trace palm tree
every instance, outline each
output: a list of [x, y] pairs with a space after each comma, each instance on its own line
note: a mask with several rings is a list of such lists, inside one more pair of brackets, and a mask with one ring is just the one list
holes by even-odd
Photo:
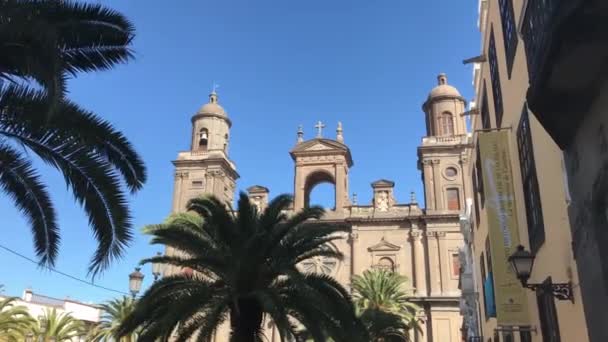
[[321, 207], [309, 207], [290, 217], [285, 214], [292, 201], [291, 196], [283, 195], [277, 197], [260, 213], [245, 194], [241, 192], [238, 202], [238, 209], [235, 213], [214, 196], [193, 199], [187, 205], [190, 214], [177, 214], [164, 224], [148, 226], [144, 231], [152, 236], [152, 243], [165, 245], [179, 251], [179, 255], [169, 255], [146, 259], [141, 263], [161, 263], [194, 270], [169, 276], [154, 283], [139, 300], [134, 311], [119, 328], [119, 334], [123, 336], [141, 327], [140, 340], [151, 341], [170, 332], [175, 332], [176, 341], [185, 341], [191, 336], [198, 336], [198, 341], [207, 341], [223, 321], [229, 321], [232, 342], [253, 342], [259, 339], [262, 332], [261, 324], [265, 318], [272, 320], [283, 340], [294, 336], [298, 327], [304, 327], [317, 342], [326, 340], [330, 336], [336, 341], [364, 341], [365, 331], [357, 319], [348, 291], [330, 276], [314, 273], [304, 273], [296, 266], [301, 262], [314, 257], [342, 258], [342, 254], [325, 246], [333, 240], [341, 239], [345, 229], [313, 222], [325, 213]]
[[50, 341], [61, 342], [67, 342], [72, 341], [73, 338], [85, 335], [85, 326], [83, 322], [74, 318], [68, 313], [57, 313], [56, 309], [47, 309], [42, 317], [39, 318], [38, 323], [33, 327], [32, 332], [37, 339], [46, 342]]
[[24, 338], [26, 333], [32, 326], [35, 321], [29, 314], [26, 308], [22, 306], [15, 306], [14, 303], [18, 298], [6, 298], [0, 301], [0, 341], [5, 342], [22, 341]]
[[410, 341], [406, 330], [413, 329], [420, 330], [416, 314], [421, 309], [415, 304], [409, 301], [408, 293], [404, 289], [407, 279], [406, 277], [390, 271], [381, 269], [366, 270], [362, 276], [354, 275], [352, 283], [355, 304], [361, 319], [368, 329], [369, 335], [376, 338], [371, 341]]
[[135, 305], [135, 301], [131, 298], [125, 296], [121, 298], [109, 301], [101, 305], [103, 312], [101, 322], [90, 332], [90, 342], [106, 342], [110, 341], [123, 342], [133, 342], [137, 341], [137, 333], [135, 332], [121, 338], [116, 338], [119, 325], [133, 312]]
[[87, 72], [110, 69], [117, 64], [126, 62], [134, 57], [130, 47], [134, 34], [134, 26], [125, 16], [99, 4], [83, 3], [55, 0], [5, 0], [0, 2], [0, 79], [15, 81], [19, 79], [36, 82], [48, 91], [51, 98], [57, 101], [62, 98], [66, 90], [66, 83], [68, 78], [80, 72]]
[[47, 190], [32, 164], [31, 155], [36, 155], [43, 161], [60, 171], [78, 203], [84, 208], [99, 245], [90, 263], [89, 271], [94, 275], [105, 268], [115, 258], [120, 256], [132, 237], [130, 216], [121, 182], [122, 178], [131, 192], [139, 190], [145, 181], [146, 174], [143, 162], [124, 135], [107, 122], [64, 98], [65, 80], [76, 73], [107, 69], [130, 58], [129, 46], [133, 35], [133, 27], [125, 17], [98, 4], [84, 4], [55, 0], [0, 0], [0, 81], [9, 80], [0, 84], [0, 188], [27, 218], [33, 233], [36, 253], [43, 265], [52, 266], [56, 258], [60, 239], [55, 210]]

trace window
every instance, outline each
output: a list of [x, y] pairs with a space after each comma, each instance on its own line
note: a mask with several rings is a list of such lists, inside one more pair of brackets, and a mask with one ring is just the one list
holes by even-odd
[[381, 258], [380, 258], [377, 266], [379, 269], [386, 270], [392, 272], [394, 272], [395, 267], [394, 263], [392, 259], [388, 257], [383, 257]]
[[453, 116], [452, 114], [448, 112], [443, 112], [445, 113], [442, 113], [439, 119], [440, 123], [441, 134], [444, 135], [453, 135], [454, 133], [454, 127]]
[[447, 206], [449, 210], [460, 210], [460, 208], [459, 189], [453, 188], [451, 188], [446, 190], [447, 198]]
[[542, 208], [540, 200], [538, 180], [537, 179], [529, 119], [526, 105], [524, 105], [517, 133], [518, 148], [523, 189], [526, 211], [526, 213], [531, 252], [536, 253], [545, 240], [545, 235]]
[[[543, 342], [561, 342], [559, 327], [554, 299], [550, 291], [537, 291], [537, 300], [541, 330], [543, 338]], [[549, 285], [553, 282], [550, 277], [543, 282], [543, 285]]]
[[208, 143], [209, 134], [207, 129], [206, 128], [202, 128], [199, 132], [199, 148], [205, 150], [207, 149]]
[[458, 253], [452, 253], [452, 274], [454, 277], [458, 277], [460, 274], [460, 258]]
[[452, 178], [457, 176], [458, 172], [455, 167], [449, 167], [445, 169], [445, 174], [448, 178]]
[[481, 208], [484, 208], [485, 204], [484, 184], [483, 177], [482, 167], [481, 163], [483, 162], [481, 160], [480, 149], [478, 145], [476, 147], [476, 162], [475, 169], [477, 177], [477, 188], [479, 193]]
[[496, 52], [496, 46], [494, 34], [493, 27], [491, 29], [489, 45], [488, 50], [488, 57], [490, 72], [492, 87], [492, 92], [494, 100], [494, 105], [496, 120], [496, 126], [501, 127], [503, 112], [503, 105], [498, 63]]
[[475, 223], [477, 224], [477, 227], [479, 227], [480, 219], [480, 210], [478, 192], [479, 192], [478, 188], [479, 186], [477, 183], [477, 173], [475, 169], [473, 171], [472, 177], [473, 191], [474, 189], [473, 194], [475, 209], [475, 213], [476, 219]]
[[513, 332], [509, 331], [505, 331], [504, 333], [503, 331], [503, 341], [506, 342], [514, 342], [514, 337]]
[[482, 92], [481, 109], [480, 108], [481, 116], [482, 129], [487, 129], [491, 128], [490, 116], [489, 112], [487, 96], [487, 88], [485, 78], [484, 80], [483, 88]]
[[530, 331], [520, 331], [520, 342], [532, 342], [531, 334]]
[[490, 242], [489, 238], [486, 238], [485, 245], [485, 249], [487, 261], [487, 265], [488, 273], [492, 273], [493, 272], [492, 263], [491, 251]]
[[509, 80], [510, 79], [517, 47], [518, 43], [518, 39], [516, 29], [512, 0], [499, 0], [499, 5], [502, 25], [504, 45], [505, 46], [506, 60]]
[[487, 277], [486, 273], [484, 253], [482, 252], [480, 256], [480, 271], [482, 283], [482, 288], [484, 304], [484, 312], [486, 320], [488, 320], [490, 316], [489, 315], [488, 304], [486, 290], [486, 285], [485, 287]]

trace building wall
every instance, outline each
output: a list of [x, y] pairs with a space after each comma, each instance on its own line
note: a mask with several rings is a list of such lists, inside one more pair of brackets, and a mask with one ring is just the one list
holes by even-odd
[[574, 238], [573, 249], [579, 265], [580, 276], [585, 278], [580, 288], [585, 294], [583, 300], [591, 341], [608, 341], [608, 328], [605, 311], [608, 306], [608, 258], [606, 245], [608, 241], [605, 231], [608, 218], [607, 206], [608, 176], [608, 116], [605, 111], [608, 106], [608, 81], [599, 87], [598, 96], [577, 132], [574, 140], [570, 147], [566, 150], [567, 158], [566, 168], [568, 172], [569, 187], [572, 200], [570, 207], [570, 217]]
[[[545, 231], [545, 241], [537, 253], [531, 283], [544, 281], [546, 277], [551, 276], [554, 282], [572, 282], [574, 290], [574, 303], [567, 301], [555, 301], [562, 341], [587, 341], [587, 333], [578, 283], [577, 271], [571, 248], [571, 237], [568, 216], [568, 197], [564, 176], [562, 152], [530, 112], [529, 116], [537, 177]], [[503, 107], [502, 128], [509, 130], [510, 136], [509, 146], [514, 185], [518, 225], [521, 244], [530, 250], [524, 193], [531, 190], [523, 187], [518, 151], [517, 132], [525, 102], [526, 91], [528, 87], [528, 75], [523, 42], [519, 38], [510, 77], [507, 68], [506, 55], [498, 0], [481, 1], [481, 8], [487, 8], [487, 12], [480, 12], [480, 24], [482, 39], [482, 54], [486, 55], [486, 61], [476, 67], [474, 84], [476, 92], [475, 105], [480, 114], [472, 116], [472, 127], [476, 130], [482, 129], [481, 118], [482, 96], [485, 82], [489, 116], [492, 128], [496, 128], [497, 124], [488, 51], [491, 31], [493, 28]], [[475, 224], [473, 244], [476, 282], [482, 285], [480, 258], [482, 254], [486, 257], [487, 221], [485, 207], [482, 206], [478, 197], [480, 221]], [[541, 332], [536, 297], [534, 292], [527, 290], [531, 327], [536, 327], [537, 332], [532, 334], [532, 341], [542, 341], [543, 337]], [[480, 287], [481, 323], [485, 341], [492, 340], [496, 326], [496, 318], [484, 319], [485, 313], [482, 291]], [[520, 23], [524, 0], [512, 0], [515, 23]], [[471, 155], [472, 165], [476, 162], [476, 154], [474, 150]], [[472, 179], [474, 167], [467, 171]]]

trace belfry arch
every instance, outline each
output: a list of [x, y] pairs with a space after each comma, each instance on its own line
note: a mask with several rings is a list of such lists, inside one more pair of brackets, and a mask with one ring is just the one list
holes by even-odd
[[350, 168], [353, 164], [351, 154], [349, 149], [344, 143], [334, 140], [317, 137], [313, 139], [299, 142], [290, 153], [295, 163], [294, 196], [294, 209], [297, 211], [308, 206], [312, 189], [317, 185], [323, 183], [330, 183], [334, 185], [335, 193], [335, 211], [339, 213], [343, 207], [350, 206], [348, 186], [348, 173]]
[[321, 169], [316, 171], [311, 172], [306, 178], [304, 186], [304, 207], [310, 207], [311, 203], [311, 194], [313, 190], [320, 184], [329, 183], [333, 188], [333, 205], [330, 207], [335, 210], [337, 201], [336, 196], [336, 184], [334, 176], [329, 172], [325, 170]]

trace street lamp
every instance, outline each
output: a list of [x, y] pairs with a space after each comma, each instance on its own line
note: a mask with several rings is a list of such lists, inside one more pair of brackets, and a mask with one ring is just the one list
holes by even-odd
[[562, 300], [569, 300], [574, 302], [574, 298], [572, 292], [572, 287], [571, 282], [565, 283], [541, 283], [531, 284], [527, 282], [531, 275], [535, 259], [535, 255], [525, 250], [523, 246], [519, 245], [516, 250], [508, 259], [517, 277], [520, 281], [523, 287], [536, 291], [540, 290], [546, 293], [550, 293], [553, 297]]
[[[154, 281], [157, 281], [161, 274], [163, 270], [163, 264], [159, 263], [152, 263], [152, 273], [154, 277]], [[161, 257], [162, 255], [162, 253], [161, 252], [157, 252], [157, 257]]]
[[129, 273], [129, 289], [131, 293], [133, 298], [135, 298], [138, 292], [140, 291], [142, 283], [144, 278], [144, 274], [140, 272], [140, 268], [136, 267], [134, 273], [133, 271], [130, 275]]

